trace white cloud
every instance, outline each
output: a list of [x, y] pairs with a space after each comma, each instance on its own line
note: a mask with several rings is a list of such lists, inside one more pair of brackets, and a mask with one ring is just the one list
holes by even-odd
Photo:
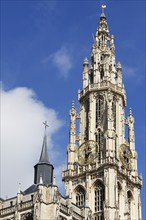
[[123, 67], [123, 73], [125, 76], [126, 77], [135, 77], [136, 75], [137, 69], [132, 67], [124, 66]]
[[63, 47], [43, 60], [43, 63], [47, 63], [51, 61], [52, 64], [57, 68], [59, 73], [62, 77], [66, 79], [67, 78], [68, 78], [70, 70], [71, 70], [73, 66], [72, 61], [71, 54], [69, 50], [65, 47]]
[[1, 196], [5, 198], [7, 195], [8, 197], [15, 196], [17, 192], [19, 181], [22, 186], [22, 190], [24, 190], [32, 184], [33, 184], [33, 166], [38, 162], [41, 150], [44, 132], [42, 122], [46, 120], [50, 126], [48, 129], [48, 139], [49, 153], [54, 154], [53, 148], [51, 148], [54, 144], [52, 137], [61, 127], [63, 123], [58, 117], [57, 112], [53, 109], [47, 108], [42, 102], [38, 100], [35, 94], [32, 90], [25, 87], [21, 87], [6, 91], [1, 88]]

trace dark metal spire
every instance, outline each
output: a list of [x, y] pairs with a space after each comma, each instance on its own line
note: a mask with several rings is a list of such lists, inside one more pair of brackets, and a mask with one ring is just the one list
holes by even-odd
[[[50, 164], [48, 154], [47, 143], [46, 128], [49, 127], [47, 124], [46, 120], [43, 124], [45, 125], [45, 133], [43, 141], [42, 149], [39, 161], [39, 163], [37, 163], [34, 167], [35, 170], [34, 181], [35, 184], [44, 184], [49, 185], [53, 183], [53, 170], [54, 168], [52, 164]], [[41, 183], [40, 181], [41, 178]]]
[[47, 140], [46, 133], [45, 133], [43, 141], [42, 149], [39, 161], [39, 163], [43, 162], [41, 163], [49, 163], [49, 160], [47, 146]]
[[48, 151], [47, 146], [47, 141], [46, 132], [46, 128], [49, 127], [47, 124], [46, 120], [45, 122], [42, 123], [45, 125], [45, 133], [43, 141], [42, 149], [39, 162], [39, 163], [43, 162], [41, 163], [49, 163]]

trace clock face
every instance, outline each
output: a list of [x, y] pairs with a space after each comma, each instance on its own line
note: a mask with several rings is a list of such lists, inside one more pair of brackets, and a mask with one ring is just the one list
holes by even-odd
[[90, 164], [97, 156], [98, 150], [98, 143], [93, 140], [90, 140], [83, 143], [83, 144], [79, 146], [77, 153], [78, 157], [78, 162], [80, 166], [81, 164], [81, 166]]
[[131, 164], [132, 155], [131, 151], [129, 147], [130, 146], [126, 144], [122, 144], [120, 148], [120, 159], [123, 167], [127, 169], [127, 170], [131, 170], [132, 168], [132, 162]]

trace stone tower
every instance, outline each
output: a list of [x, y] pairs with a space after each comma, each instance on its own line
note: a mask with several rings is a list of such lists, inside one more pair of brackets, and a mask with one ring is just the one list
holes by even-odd
[[[78, 114], [73, 101], [70, 113], [70, 138], [67, 150], [68, 161], [67, 162], [67, 170], [64, 170], [62, 175], [65, 186], [65, 196], [69, 197], [71, 201], [81, 208], [85, 209], [85, 217], [96, 220], [111, 219], [109, 220], [120, 219], [131, 219], [136, 220], [141, 219], [141, 210], [140, 191], [142, 184], [142, 178], [138, 176], [137, 163], [137, 154], [135, 148], [134, 119], [131, 108], [127, 118], [125, 117], [126, 95], [122, 79], [122, 67], [120, 63], [116, 63], [115, 53], [114, 36], [110, 34], [104, 10], [105, 6], [102, 6], [102, 11], [92, 47], [90, 64], [87, 58], [84, 59], [83, 66], [83, 89], [78, 91], [78, 100], [80, 104], [80, 110]], [[76, 133], [77, 121], [79, 119], [79, 134]], [[128, 134], [126, 136], [126, 130], [128, 130]]]

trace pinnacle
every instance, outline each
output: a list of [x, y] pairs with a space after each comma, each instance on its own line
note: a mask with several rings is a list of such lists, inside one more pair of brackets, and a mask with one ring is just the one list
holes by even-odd
[[88, 65], [88, 58], [86, 56], [83, 63], [84, 65]]
[[120, 69], [122, 69], [121, 63], [119, 61], [117, 64], [117, 68]]
[[76, 108], [75, 107], [75, 103], [76, 102], [72, 101], [72, 109]]
[[132, 108], [130, 106], [129, 115], [130, 116], [132, 116]]

